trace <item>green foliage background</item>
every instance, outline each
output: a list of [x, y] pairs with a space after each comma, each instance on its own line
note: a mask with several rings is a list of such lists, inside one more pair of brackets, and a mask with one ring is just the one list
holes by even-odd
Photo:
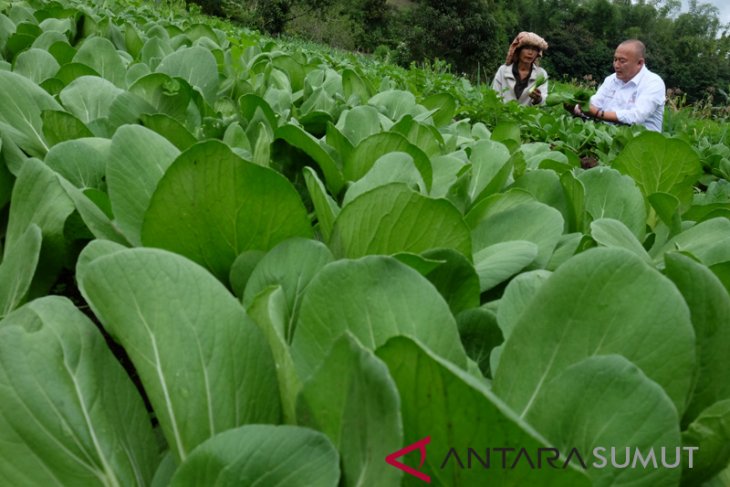
[[542, 62], [553, 78], [585, 80], [590, 84], [611, 73], [611, 58], [616, 45], [626, 38], [640, 38], [647, 46], [647, 64], [664, 78], [668, 88], [678, 89], [691, 101], [710, 99], [717, 103], [727, 104], [730, 85], [730, 32], [727, 25], [721, 24], [717, 7], [697, 0], [690, 1], [688, 10], [682, 12], [680, 0], [643, 0], [636, 2], [620, 0], [354, 0], [196, 0], [206, 13], [225, 16], [268, 33], [293, 35], [345, 49], [373, 53], [406, 66], [412, 62], [445, 60], [455, 72], [465, 74], [471, 78], [489, 79], [502, 62], [510, 41], [521, 30], [537, 32], [551, 44]]

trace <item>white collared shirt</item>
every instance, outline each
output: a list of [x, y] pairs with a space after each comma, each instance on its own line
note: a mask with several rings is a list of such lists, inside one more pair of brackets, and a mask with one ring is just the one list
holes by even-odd
[[662, 132], [663, 114], [666, 96], [665, 85], [661, 77], [651, 71], [644, 65], [639, 72], [631, 80], [624, 82], [617, 78], [615, 73], [607, 77], [599, 88], [596, 94], [591, 97], [590, 103], [596, 107], [607, 112], [616, 112], [618, 120], [623, 123], [644, 125], [647, 129]]

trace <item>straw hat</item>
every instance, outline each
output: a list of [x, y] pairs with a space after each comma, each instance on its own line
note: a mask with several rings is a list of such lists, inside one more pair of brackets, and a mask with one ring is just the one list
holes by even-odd
[[548, 48], [548, 43], [543, 38], [536, 34], [531, 32], [520, 32], [511, 43], [506, 60], [506, 65], [510, 65], [515, 61], [514, 56], [515, 52], [521, 47], [528, 46], [534, 46], [538, 48], [539, 52], [538, 56], [542, 56], [542, 52]]

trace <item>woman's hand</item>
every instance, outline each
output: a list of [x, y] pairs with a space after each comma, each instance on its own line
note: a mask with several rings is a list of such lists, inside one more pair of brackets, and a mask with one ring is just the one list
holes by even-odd
[[540, 88], [536, 89], [530, 93], [529, 94], [530, 99], [532, 100], [532, 104], [538, 105], [537, 104], [541, 103], [542, 99], [542, 95], [540, 89], [538, 89]]

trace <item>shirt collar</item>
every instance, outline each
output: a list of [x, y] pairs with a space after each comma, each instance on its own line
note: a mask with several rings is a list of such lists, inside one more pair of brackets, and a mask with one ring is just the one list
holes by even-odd
[[[507, 65], [508, 69], [505, 70], [505, 77], [511, 79], [516, 80], [512, 70], [513, 68], [513, 64]], [[533, 63], [530, 74], [529, 79], [532, 80], [536, 79], [539, 68], [538, 66]]]
[[617, 78], [616, 79], [621, 85], [622, 86], [630, 84], [637, 85], [638, 85], [645, 75], [648, 70], [645, 64], [644, 64], [640, 70], [633, 78], [628, 81], [625, 82]]

